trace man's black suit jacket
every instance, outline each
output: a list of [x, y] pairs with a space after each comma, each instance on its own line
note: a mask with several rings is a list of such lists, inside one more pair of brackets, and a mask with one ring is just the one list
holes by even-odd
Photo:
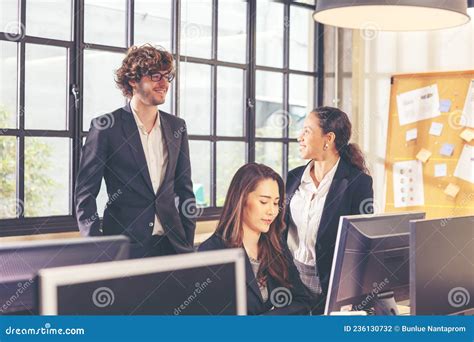
[[[192, 186], [188, 139], [184, 120], [159, 110], [162, 134], [168, 153], [168, 161], [163, 182], [156, 193], [154, 192], [137, 126], [129, 103], [126, 106], [92, 120], [91, 127], [82, 152], [75, 190], [75, 201], [76, 215], [80, 232], [85, 236], [110, 235], [124, 234], [136, 243], [143, 243], [151, 237], [153, 230], [155, 213], [157, 215], [169, 240], [178, 253], [192, 252], [195, 229], [195, 198]], [[109, 201], [103, 215], [103, 223], [101, 228], [97, 213], [96, 200], [103, 177], [104, 178], [109, 196]]]

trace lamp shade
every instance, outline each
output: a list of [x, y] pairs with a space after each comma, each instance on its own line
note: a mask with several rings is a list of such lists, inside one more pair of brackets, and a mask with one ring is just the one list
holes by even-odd
[[369, 26], [385, 31], [407, 31], [430, 30], [452, 27], [462, 25], [468, 22], [470, 18], [467, 14], [467, 0], [318, 0], [315, 13], [313, 14], [313, 18], [320, 23], [333, 26], [356, 29], [363, 29]]

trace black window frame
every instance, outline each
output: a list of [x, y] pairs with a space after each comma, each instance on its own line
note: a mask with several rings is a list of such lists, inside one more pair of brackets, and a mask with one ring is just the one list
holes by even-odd
[[[25, 192], [24, 173], [25, 136], [54, 137], [66, 137], [71, 139], [70, 184], [70, 196], [69, 201], [70, 215], [39, 217], [24, 217], [24, 210], [18, 211], [19, 218], [0, 219], [0, 236], [26, 235], [78, 231], [74, 210], [73, 195], [83, 138], [88, 135], [83, 129], [83, 99], [84, 53], [85, 49], [125, 53], [134, 42], [134, 0], [127, 0], [126, 14], [127, 18], [126, 39], [126, 47], [119, 47], [84, 43], [84, 0], [72, 0], [72, 40], [68, 41], [28, 36], [23, 32], [16, 34], [0, 32], [0, 41], [8, 41], [18, 43], [18, 81], [19, 86], [17, 107], [18, 129], [0, 129], [0, 137], [8, 136], [17, 138], [17, 199], [24, 201]], [[246, 162], [255, 161], [255, 142], [276, 142], [283, 143], [283, 174], [287, 175], [289, 143], [298, 141], [294, 138], [288, 138], [289, 127], [284, 128], [286, 132], [283, 138], [255, 137], [255, 78], [257, 70], [278, 72], [283, 75], [283, 109], [287, 114], [289, 107], [289, 74], [314, 76], [314, 103], [318, 106], [322, 104], [324, 84], [324, 25], [314, 22], [314, 71], [310, 72], [290, 69], [289, 64], [290, 25], [284, 25], [284, 48], [283, 68], [256, 65], [256, 0], [247, 0], [247, 59], [245, 64], [221, 61], [217, 59], [218, 25], [218, 0], [212, 0], [212, 51], [210, 59], [181, 55], [180, 50], [181, 27], [179, 18], [181, 17], [181, 0], [172, 0], [171, 31], [171, 49], [176, 61], [211, 65], [211, 93], [216, 95], [217, 85], [217, 67], [230, 67], [245, 70], [244, 85], [244, 93], [246, 100], [243, 137], [218, 136], [216, 124], [216, 100], [214, 95], [211, 104], [211, 135], [189, 135], [190, 140], [211, 142], [211, 206], [205, 208], [197, 221], [216, 220], [221, 212], [221, 207], [216, 207], [216, 146], [218, 141], [245, 141], [246, 151]], [[39, 44], [47, 46], [68, 47], [68, 77], [69, 83], [67, 109], [68, 126], [65, 131], [25, 129], [25, 115], [18, 115], [23, 110], [25, 103], [25, 44]], [[179, 114], [180, 94], [179, 81], [180, 63], [176, 63], [177, 75], [172, 96], [172, 112]], [[292, 5], [314, 10], [315, 6], [288, 0], [280, 0], [284, 5], [284, 20], [288, 20]], [[27, 0], [19, 0], [19, 16], [21, 27], [25, 28], [27, 24], [26, 17]], [[79, 92], [79, 100], [76, 105], [73, 88]]]

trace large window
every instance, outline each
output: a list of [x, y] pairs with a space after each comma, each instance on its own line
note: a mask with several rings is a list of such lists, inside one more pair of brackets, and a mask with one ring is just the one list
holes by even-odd
[[[114, 74], [129, 46], [150, 43], [171, 50], [177, 60], [177, 77], [170, 88], [167, 100], [161, 109], [184, 118], [187, 122], [194, 187], [198, 205], [204, 207], [202, 219], [214, 218], [223, 204], [228, 186], [235, 171], [246, 162], [255, 161], [267, 164], [284, 176], [288, 170], [303, 163], [298, 157], [296, 138], [304, 115], [322, 100], [322, 63], [318, 63], [323, 44], [318, 36], [323, 32], [311, 17], [314, 6], [313, 1], [215, 0], [8, 0], [0, 2], [0, 171], [0, 235], [43, 233], [77, 229], [72, 200], [81, 147], [88, 132], [91, 119], [125, 105], [125, 100], [114, 83]], [[97, 200], [100, 216], [108, 198], [104, 183]]]

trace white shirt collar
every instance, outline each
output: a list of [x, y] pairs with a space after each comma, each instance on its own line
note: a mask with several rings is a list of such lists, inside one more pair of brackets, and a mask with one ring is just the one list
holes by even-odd
[[[144, 125], [140, 119], [137, 114], [132, 107], [131, 105], [130, 107], [131, 109], [136, 123], [139, 130], [144, 134], [146, 134], [145, 126]], [[152, 129], [152, 131], [159, 128], [160, 126], [160, 115], [158, 109], [157, 111], [157, 117], [155, 121], [155, 123]]]

